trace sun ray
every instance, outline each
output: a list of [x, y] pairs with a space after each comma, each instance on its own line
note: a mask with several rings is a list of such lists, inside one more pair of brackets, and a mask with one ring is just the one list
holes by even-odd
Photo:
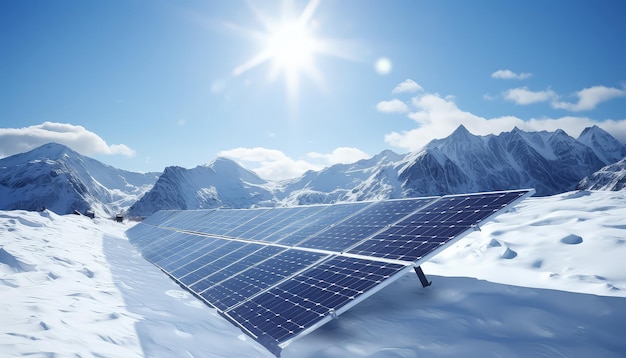
[[[296, 100], [302, 75], [306, 75], [319, 84], [323, 81], [322, 73], [315, 63], [315, 57], [320, 54], [327, 55], [333, 55], [333, 50], [325, 44], [326, 40], [318, 39], [314, 34], [313, 18], [321, 0], [310, 0], [298, 16], [289, 16], [287, 9], [283, 8], [283, 18], [278, 21], [274, 21], [261, 11], [252, 7], [253, 14], [263, 24], [263, 32], [251, 31], [256, 39], [261, 41], [263, 47], [261, 51], [234, 69], [233, 75], [238, 76], [266, 63], [270, 63], [269, 79], [273, 80], [280, 75], [284, 76], [287, 95], [290, 100]], [[337, 57], [343, 57], [338, 52]]]

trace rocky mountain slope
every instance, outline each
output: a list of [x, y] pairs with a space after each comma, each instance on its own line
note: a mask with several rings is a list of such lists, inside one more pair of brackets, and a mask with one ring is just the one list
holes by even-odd
[[200, 209], [226, 207], [233, 208], [248, 208], [252, 206], [265, 205], [273, 206], [276, 202], [269, 183], [259, 177], [255, 173], [244, 168], [233, 161], [225, 158], [217, 158], [212, 163], [191, 169], [187, 169], [175, 166], [167, 167], [151, 190], [129, 208], [128, 212], [130, 216], [140, 217], [147, 216], [160, 209]]
[[591, 175], [586, 177], [577, 185], [577, 189], [582, 190], [600, 190], [617, 191], [626, 189], [626, 157], [616, 163], [606, 166]]
[[45, 207], [59, 214], [67, 214], [76, 211], [83, 213], [91, 211], [100, 216], [109, 216], [127, 208], [153, 186], [160, 173], [135, 173], [114, 168], [91, 158], [81, 155], [67, 147], [56, 143], [49, 143], [28, 152], [0, 159], [0, 210], [22, 209], [27, 210], [39, 210]]

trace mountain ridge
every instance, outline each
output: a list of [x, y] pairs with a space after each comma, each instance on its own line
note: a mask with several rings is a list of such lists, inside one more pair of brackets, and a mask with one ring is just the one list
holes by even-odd
[[[280, 181], [268, 181], [230, 159], [218, 157], [209, 163], [189, 169], [177, 166], [166, 167], [162, 173], [137, 173], [116, 169], [91, 158], [83, 156], [60, 144], [47, 144], [31, 151], [0, 159], [0, 209], [8, 210], [15, 209], [37, 210], [44, 206], [58, 213], [92, 210], [103, 216], [122, 211], [131, 216], [143, 217], [162, 209], [242, 208], [260, 206], [284, 206], [411, 197], [525, 188], [535, 188], [538, 196], [550, 195], [585, 187], [581, 181], [598, 173], [594, 180], [621, 170], [603, 169], [626, 157], [626, 146], [597, 126], [587, 128], [575, 139], [561, 130], [526, 132], [516, 127], [509, 132], [482, 136], [474, 135], [461, 125], [447, 137], [433, 140], [417, 151], [401, 155], [388, 149], [370, 158], [347, 164], [336, 164], [317, 171], [307, 171], [299, 177]], [[595, 185], [602, 188], [623, 188], [619, 186]]]

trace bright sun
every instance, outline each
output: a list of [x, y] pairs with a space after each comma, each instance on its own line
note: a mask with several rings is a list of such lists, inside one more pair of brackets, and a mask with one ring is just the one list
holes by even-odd
[[270, 72], [270, 79], [275, 78], [280, 73], [284, 74], [288, 96], [293, 98], [297, 96], [300, 74], [305, 74], [317, 81], [321, 81], [321, 75], [314, 62], [316, 53], [327, 52], [324, 48], [324, 42], [314, 36], [312, 32], [312, 17], [319, 4], [319, 0], [311, 0], [299, 16], [295, 19], [278, 22], [270, 22], [263, 15], [258, 18], [263, 21], [266, 28], [265, 32], [259, 33], [255, 32], [255, 37], [263, 39], [263, 50], [238, 67], [234, 69], [233, 73], [236, 77], [268, 61], [272, 61], [272, 68]]
[[273, 32], [269, 34], [267, 49], [270, 57], [275, 61], [277, 65], [287, 70], [300, 69], [305, 69], [312, 66], [313, 56], [316, 51], [315, 39], [308, 33], [308, 30], [295, 21], [294, 23], [286, 23], [276, 28]]

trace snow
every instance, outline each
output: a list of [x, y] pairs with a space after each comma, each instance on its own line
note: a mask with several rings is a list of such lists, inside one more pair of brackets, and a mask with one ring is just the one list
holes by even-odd
[[[614, 192], [572, 192], [550, 197], [530, 198], [441, 253], [421, 266], [434, 285], [423, 289], [415, 275], [407, 275], [314, 332], [295, 341], [283, 350], [282, 357], [472, 357], [580, 356], [624, 357], [626, 352], [623, 333], [626, 329], [626, 235], [626, 191]], [[267, 350], [181, 288], [141, 257], [126, 239], [125, 232], [132, 224], [72, 215], [60, 216], [50, 212], [0, 211], [0, 295], [4, 304], [0, 307], [0, 351], [5, 356], [177, 357], [274, 357]]]

